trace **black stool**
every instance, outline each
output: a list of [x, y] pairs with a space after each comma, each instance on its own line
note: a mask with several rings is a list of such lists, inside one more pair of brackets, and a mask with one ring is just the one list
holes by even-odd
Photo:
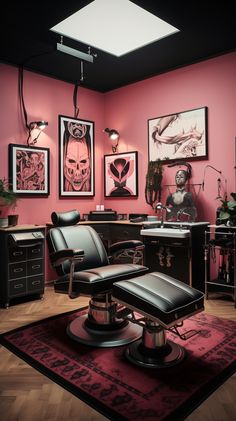
[[[204, 294], [197, 290], [169, 276], [162, 273], [157, 272], [147, 274], [136, 278], [114, 282], [112, 290], [112, 297], [114, 301], [120, 304], [117, 314], [122, 318], [127, 318], [135, 323], [143, 326], [143, 330], [142, 339], [136, 341], [130, 344], [126, 350], [126, 357], [132, 362], [140, 366], [155, 368], [169, 367], [178, 363], [183, 360], [185, 353], [184, 348], [166, 338], [166, 331], [170, 330], [183, 339], [185, 339], [197, 333], [197, 331], [191, 331], [182, 336], [178, 331], [178, 327], [182, 325], [183, 320], [195, 314], [204, 310]], [[134, 312], [138, 313], [142, 317], [134, 315]]]

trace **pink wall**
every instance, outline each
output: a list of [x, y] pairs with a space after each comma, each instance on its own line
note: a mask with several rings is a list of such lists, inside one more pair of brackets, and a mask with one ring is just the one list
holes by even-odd
[[[202, 184], [205, 166], [209, 164], [222, 171], [222, 175], [227, 179], [228, 194], [236, 189], [234, 168], [235, 164], [235, 150], [236, 122], [235, 116], [236, 104], [236, 54], [232, 53], [173, 71], [110, 92], [105, 95], [105, 118], [107, 126], [118, 129], [121, 134], [119, 146], [119, 152], [139, 150], [139, 197], [135, 200], [125, 199], [121, 201], [117, 199], [109, 199], [109, 206], [120, 212], [130, 209], [137, 212], [153, 213], [151, 207], [146, 204], [144, 196], [145, 184], [145, 177], [147, 169], [148, 153], [147, 119], [201, 107], [208, 106], [208, 160], [191, 162], [193, 173], [191, 181], [197, 184]], [[205, 188], [202, 192], [196, 185], [197, 203], [199, 219], [215, 223], [215, 211], [219, 204], [217, 200], [217, 183], [218, 173], [208, 168], [206, 172]], [[163, 184], [174, 184], [174, 175], [178, 167], [170, 168], [165, 166]], [[105, 153], [110, 153], [108, 146]], [[162, 198], [165, 199], [166, 188]]]
[[[96, 194], [94, 198], [66, 199], [59, 199], [58, 190], [58, 114], [73, 116], [73, 85], [26, 71], [24, 73], [24, 98], [30, 121], [44, 119], [48, 121], [49, 125], [39, 138], [38, 146], [50, 147], [50, 162], [51, 192], [49, 198], [21, 198], [17, 210], [20, 216], [19, 223], [47, 223], [50, 219], [50, 215], [53, 210], [68, 210], [76, 207], [82, 213], [86, 213], [95, 208], [96, 204], [104, 203], [106, 207], [112, 208], [122, 213], [143, 212], [153, 214], [151, 207], [146, 204], [144, 195], [148, 156], [147, 119], [205, 106], [208, 107], [208, 135], [209, 161], [192, 162], [193, 174], [192, 183], [202, 183], [205, 166], [209, 164], [221, 170], [223, 175], [227, 179], [228, 193], [235, 190], [235, 145], [236, 125], [235, 120], [236, 98], [236, 53], [231, 53], [158, 76], [103, 94], [79, 87], [78, 104], [80, 108], [79, 118], [95, 121], [95, 190]], [[135, 199], [104, 199], [103, 186], [103, 155], [112, 153], [106, 134], [102, 133], [105, 127], [117, 128], [121, 134], [118, 153], [137, 150], [139, 154], [139, 197]], [[18, 73], [16, 68], [0, 63], [0, 90], [1, 94], [0, 111], [1, 126], [0, 139], [0, 177], [8, 176], [8, 143], [26, 144], [27, 135], [22, 124], [19, 113], [18, 86]], [[199, 210], [199, 218], [213, 223], [215, 219], [215, 211], [218, 205], [216, 198], [218, 174], [208, 168], [206, 174], [205, 189], [198, 191], [197, 205]], [[165, 167], [163, 184], [173, 184], [176, 167], [172, 168]]]
[[[95, 190], [96, 194], [94, 198], [64, 199], [59, 199], [58, 172], [58, 156], [59, 152], [58, 141], [58, 114], [74, 117], [73, 100], [73, 85], [26, 71], [24, 71], [24, 100], [28, 115], [28, 122], [43, 119], [49, 122], [48, 127], [41, 133], [36, 146], [50, 148], [50, 195], [46, 198], [21, 198], [16, 209], [19, 214], [19, 224], [30, 223], [43, 224], [49, 221], [52, 210], [64, 211], [76, 208], [80, 210], [81, 214], [95, 208], [95, 204], [100, 203], [103, 192], [103, 178], [97, 175], [95, 179]], [[8, 144], [13, 143], [26, 145], [27, 133], [20, 117], [18, 93], [18, 68], [0, 64], [0, 90], [1, 94], [0, 113], [1, 124], [0, 143], [0, 178], [8, 176]], [[95, 121], [95, 142], [96, 174], [101, 174], [103, 170], [103, 140], [104, 118], [104, 95], [84, 88], [78, 88], [78, 105], [80, 109], [79, 118]]]

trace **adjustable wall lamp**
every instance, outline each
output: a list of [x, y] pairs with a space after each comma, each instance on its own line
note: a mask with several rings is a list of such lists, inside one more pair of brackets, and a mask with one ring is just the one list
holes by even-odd
[[[47, 125], [48, 127], [48, 122], [47, 122], [43, 120], [41, 121], [30, 122], [27, 127], [29, 132], [28, 136], [27, 141], [28, 146], [33, 145], [36, 143], [42, 131], [43, 130], [44, 130]], [[37, 136], [33, 139], [32, 138], [32, 132], [34, 129], [38, 130]]]
[[41, 121], [31, 122], [30, 125], [34, 125], [34, 128], [38, 128], [40, 130], [44, 130], [47, 125], [48, 127], [48, 122], [47, 122], [43, 120]]
[[[22, 64], [19, 68], [19, 77], [18, 81], [20, 105], [20, 108], [24, 122], [25, 128], [28, 132], [27, 143], [28, 146], [34, 145], [37, 141], [42, 131], [48, 124], [48, 122], [43, 120], [39, 121], [35, 121], [28, 123], [28, 116], [24, 101], [23, 88], [23, 81], [24, 69]], [[39, 132], [36, 132], [36, 137], [32, 138], [32, 131], [36, 129]]]
[[104, 131], [104, 132], [108, 133], [108, 135], [111, 141], [112, 147], [112, 152], [114, 153], [118, 152], [117, 151], [119, 140], [120, 135], [118, 131], [114, 129], [105, 128]]

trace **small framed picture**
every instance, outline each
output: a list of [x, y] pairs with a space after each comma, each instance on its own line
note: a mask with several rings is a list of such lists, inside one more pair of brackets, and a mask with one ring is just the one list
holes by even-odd
[[104, 157], [104, 191], [105, 197], [124, 197], [122, 198], [137, 197], [138, 195], [138, 154], [137, 150], [132, 152], [122, 153], [118, 154], [106, 155]]
[[59, 197], [71, 197], [94, 196], [95, 192], [94, 183], [94, 122], [90, 121], [73, 118], [65, 116], [59, 115]]
[[13, 192], [21, 194], [25, 196], [41, 196], [50, 194], [50, 180], [49, 176], [50, 166], [49, 148], [30, 147], [16, 144], [9, 144], [9, 180], [12, 186]]

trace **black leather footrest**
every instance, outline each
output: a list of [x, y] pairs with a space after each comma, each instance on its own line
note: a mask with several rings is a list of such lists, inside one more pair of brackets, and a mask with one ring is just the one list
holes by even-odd
[[188, 285], [177, 280], [165, 274], [158, 272], [154, 272], [132, 279], [116, 282], [113, 284], [112, 293], [113, 299], [118, 302], [123, 304], [127, 307], [155, 321], [168, 328], [174, 325], [178, 322], [200, 311], [204, 310], [204, 294]]

